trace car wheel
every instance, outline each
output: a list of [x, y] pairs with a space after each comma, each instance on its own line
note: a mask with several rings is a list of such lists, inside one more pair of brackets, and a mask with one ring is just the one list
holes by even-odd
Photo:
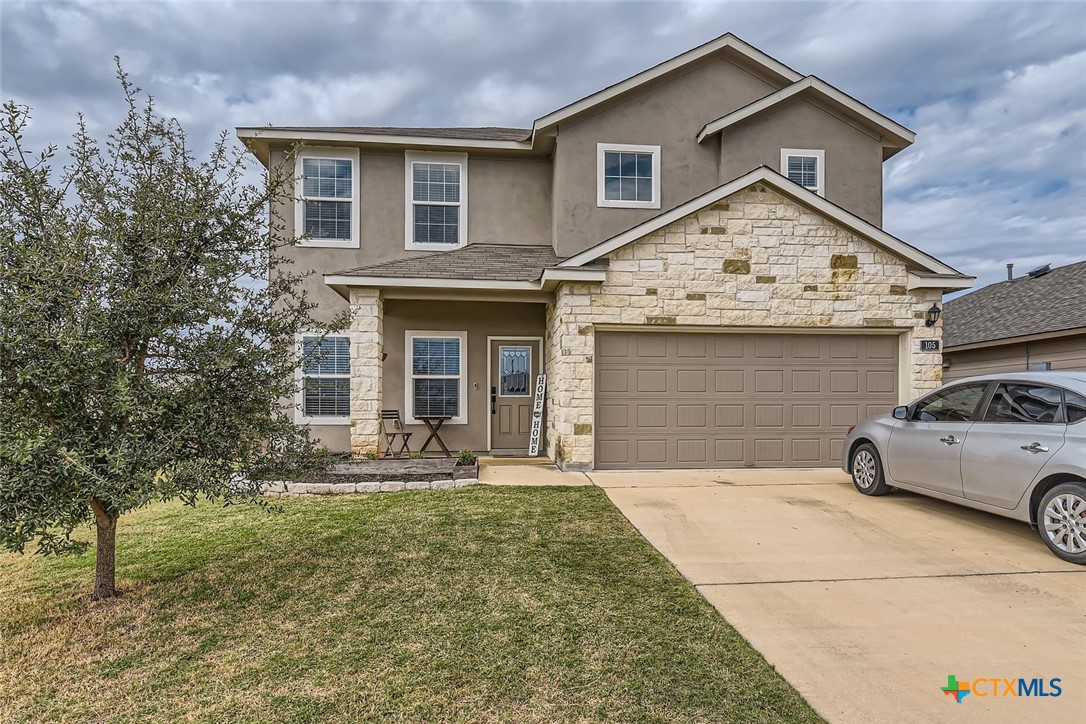
[[874, 445], [870, 443], [863, 443], [853, 450], [850, 463], [851, 474], [854, 485], [861, 493], [871, 496], [880, 496], [888, 493], [892, 490], [886, 483], [880, 456]]
[[1042, 539], [1054, 554], [1064, 560], [1086, 566], [1086, 483], [1076, 482], [1057, 484], [1044, 495], [1038, 507], [1036, 518], [1039, 531]]

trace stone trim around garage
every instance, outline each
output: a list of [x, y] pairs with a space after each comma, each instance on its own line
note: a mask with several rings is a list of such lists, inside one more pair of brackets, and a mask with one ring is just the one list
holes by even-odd
[[359, 483], [272, 483], [264, 488], [264, 497], [276, 498], [291, 497], [356, 494], [371, 493], [386, 493], [417, 490], [447, 490], [481, 484], [475, 477], [455, 480], [449, 479], [430, 481], [414, 481], [410, 482], [394, 481]]

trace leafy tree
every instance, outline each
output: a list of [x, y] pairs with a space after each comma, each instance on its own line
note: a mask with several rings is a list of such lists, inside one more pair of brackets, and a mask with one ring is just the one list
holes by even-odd
[[274, 476], [297, 476], [325, 461], [305, 430], [293, 424], [281, 402], [294, 394], [295, 334], [319, 325], [280, 252], [290, 241], [266, 216], [269, 205], [289, 191], [291, 177], [281, 168], [266, 172], [262, 187], [244, 183], [248, 160], [221, 133], [206, 159], [198, 162], [178, 121], [158, 115], [152, 98], [133, 86], [118, 63], [118, 74], [127, 108], [125, 119], [102, 146], [91, 136], [81, 115], [69, 151], [71, 161], [56, 169], [56, 145], [34, 155], [22, 147], [31, 109], [8, 101], [0, 114], [0, 545], [21, 553], [31, 541], [42, 554], [76, 553], [88, 547], [71, 534], [93, 522], [98, 534], [94, 598], [115, 596], [115, 538], [118, 517], [153, 500], [261, 502], [259, 480]]

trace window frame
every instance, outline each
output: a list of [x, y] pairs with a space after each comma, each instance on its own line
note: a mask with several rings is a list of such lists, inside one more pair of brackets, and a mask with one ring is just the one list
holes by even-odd
[[[458, 249], [467, 245], [468, 208], [468, 153], [429, 152], [421, 151], [405, 151], [405, 250], [414, 250], [429, 251]], [[458, 164], [460, 168], [460, 202], [415, 202], [413, 194], [413, 166], [417, 163], [431, 163]], [[414, 208], [416, 204], [432, 206], [455, 206], [459, 208], [458, 217], [458, 243], [454, 245], [428, 242], [420, 243], [414, 241]]]
[[[1021, 380], [996, 380], [991, 382], [991, 387], [987, 390], [983, 401], [983, 405], [978, 418], [973, 422], [1001, 425], [1052, 425], [1067, 424], [1066, 399], [1067, 390], [1059, 386], [1043, 382], [1033, 382]], [[991, 420], [987, 419], [991, 406], [1000, 387], [1010, 385], [1041, 387], [1051, 389], [1060, 393], [1060, 401], [1054, 420], [1047, 422], [1031, 421]]]
[[[932, 392], [919, 400], [915, 401], [910, 407], [907, 422], [930, 424], [970, 424], [978, 422], [987, 409], [987, 405], [994, 387], [992, 381], [972, 381], [953, 384], [942, 387]], [[918, 418], [921, 407], [933, 398], [944, 394], [957, 387], [964, 387], [978, 385], [984, 386], [981, 396], [970, 414], [970, 420], [922, 420]]]
[[[532, 398], [534, 395], [533, 387], [534, 379], [534, 368], [532, 362], [534, 347], [531, 343], [524, 343], [502, 344], [498, 344], [498, 356], [497, 397], [516, 398]], [[528, 353], [527, 356], [528, 365], [527, 376], [527, 390], [525, 394], [502, 394], [502, 371], [501, 367], [502, 359], [502, 352], [506, 349], [526, 349]]]
[[[459, 397], [459, 415], [445, 420], [445, 424], [456, 425], [468, 425], [467, 370], [467, 332], [448, 330], [405, 330], [404, 383], [404, 424], [423, 424], [421, 420], [414, 416], [414, 381], [412, 348], [414, 338], [455, 338], [460, 340], [459, 379], [458, 391]], [[457, 376], [447, 375], [423, 375], [419, 379], [453, 379]]]
[[[294, 194], [295, 208], [295, 234], [299, 240], [297, 245], [301, 247], [324, 248], [360, 248], [361, 191], [360, 176], [360, 153], [358, 148], [305, 147], [298, 155], [295, 160]], [[307, 159], [325, 159], [350, 161], [352, 170], [351, 187], [351, 238], [346, 240], [332, 239], [309, 239], [304, 236], [305, 224], [305, 206], [307, 201], [333, 201], [342, 202], [348, 200], [341, 198], [319, 197], [307, 197], [304, 192], [304, 170], [303, 162]]]
[[780, 174], [788, 179], [788, 160], [792, 157], [816, 158], [816, 170], [817, 188], [802, 187], [825, 198], [825, 149], [807, 149], [781, 148]]
[[[299, 362], [295, 370], [296, 389], [294, 411], [294, 420], [295, 424], [314, 425], [350, 425], [352, 418], [350, 407], [350, 394], [351, 370], [353, 361], [351, 337], [347, 334], [333, 334], [317, 331], [306, 331], [295, 335], [295, 347]], [[341, 379], [345, 377], [348, 382], [348, 414], [344, 416], [311, 416], [305, 414], [305, 382], [307, 378], [324, 379]], [[348, 371], [347, 375], [307, 374], [304, 369], [304, 344], [305, 338], [314, 338], [334, 339], [342, 338], [348, 341]]]
[[[643, 145], [608, 143], [597, 143], [597, 206], [601, 208], [618, 208], [661, 209], [661, 145]], [[606, 152], [648, 153], [652, 155], [652, 201], [618, 200], [606, 200], [605, 161]]]

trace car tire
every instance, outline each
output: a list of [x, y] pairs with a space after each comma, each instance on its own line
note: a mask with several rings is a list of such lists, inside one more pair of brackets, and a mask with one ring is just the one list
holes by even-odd
[[1086, 565], [1086, 482], [1068, 482], [1059, 484], [1050, 489], [1042, 498], [1035, 513], [1038, 530], [1043, 541], [1056, 556], [1066, 561], [1081, 565]]
[[873, 444], [864, 442], [852, 451], [849, 466], [853, 483], [857, 490], [865, 495], [872, 496], [882, 496], [891, 492], [891, 487], [886, 484], [881, 459], [877, 450]]

